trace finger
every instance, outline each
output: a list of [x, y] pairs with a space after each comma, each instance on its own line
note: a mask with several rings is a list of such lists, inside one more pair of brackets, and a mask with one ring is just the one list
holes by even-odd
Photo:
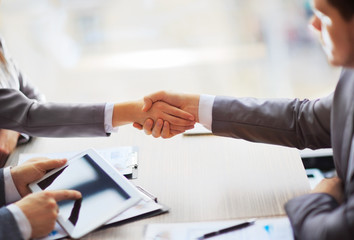
[[162, 119], [158, 119], [156, 122], [155, 126], [153, 127], [152, 134], [155, 138], [157, 138], [161, 136], [161, 133], [163, 125], [164, 124]]
[[151, 119], [147, 119], [144, 124], [143, 126], [145, 134], [147, 135], [151, 135], [152, 134], [152, 130], [154, 123], [155, 122]]
[[36, 158], [32, 158], [26, 161], [25, 163], [27, 164], [28, 163], [32, 163], [30, 164], [34, 163], [46, 160], [50, 160], [50, 158], [42, 157], [34, 157]]
[[56, 190], [54, 191], [49, 191], [54, 199], [58, 202], [58, 201], [67, 200], [73, 200], [82, 198], [82, 196], [80, 192], [75, 190]]
[[142, 110], [143, 112], [147, 112], [152, 106], [153, 102], [151, 98], [149, 97], [144, 97], [144, 104]]
[[144, 97], [144, 105], [142, 111], [147, 112], [151, 107], [154, 102], [161, 101], [165, 101], [166, 96], [167, 96], [166, 92], [163, 91], [159, 91], [159, 92], [154, 93]]
[[188, 120], [193, 121], [195, 120], [195, 117], [190, 113], [182, 110], [176, 107], [172, 106], [168, 104], [164, 104], [164, 111], [165, 113], [179, 118]]
[[173, 137], [170, 135], [170, 124], [166, 121], [164, 121], [163, 126], [162, 132], [161, 133], [161, 137], [166, 139], [167, 138]]
[[189, 130], [194, 128], [194, 125], [184, 126], [179, 126], [170, 124], [170, 130], [183, 131]]
[[140, 124], [135, 122], [133, 123], [133, 127], [134, 127], [139, 130], [142, 130], [143, 128], [144, 127]]
[[38, 168], [45, 171], [61, 167], [67, 162], [67, 159], [43, 159], [35, 163]]
[[192, 121], [176, 117], [165, 113], [163, 117], [164, 119], [165, 120], [169, 122], [171, 124], [181, 126], [188, 126], [196, 124], [194, 123], [196, 122]]

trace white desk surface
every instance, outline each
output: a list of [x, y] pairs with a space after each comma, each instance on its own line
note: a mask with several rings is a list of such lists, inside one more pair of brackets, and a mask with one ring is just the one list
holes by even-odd
[[301, 161], [298, 150], [270, 145], [252, 143], [241, 140], [212, 136], [179, 136], [167, 140], [154, 138], [136, 130], [129, 126], [125, 126], [120, 128], [118, 133], [106, 138], [38, 138], [26, 145], [19, 147], [6, 164], [17, 164], [18, 157], [21, 152], [33, 153], [38, 152], [56, 152], [82, 150], [90, 147], [99, 148], [134, 145], [139, 147], [139, 176], [134, 182], [157, 196], [160, 202], [171, 208], [169, 213], [120, 226], [97, 231], [88, 235], [83, 239], [143, 239], [145, 225], [149, 223], [164, 223], [236, 219], [241, 218], [279, 216], [284, 215], [284, 203], [291, 198], [306, 193], [310, 189], [306, 174]]

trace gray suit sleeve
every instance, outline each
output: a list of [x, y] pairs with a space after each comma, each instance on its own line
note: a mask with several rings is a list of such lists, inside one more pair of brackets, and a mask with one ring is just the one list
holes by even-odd
[[[351, 172], [345, 185], [345, 198], [343, 203], [339, 205], [333, 197], [327, 194], [322, 194], [320, 193], [303, 195], [290, 200], [286, 203], [285, 208], [288, 215], [296, 237], [299, 239], [318, 240], [349, 240], [354, 239], [354, 189], [353, 166], [351, 163], [348, 168], [348, 173]], [[353, 134], [351, 144], [351, 156], [349, 157], [349, 161], [354, 161], [354, 136]]]
[[5, 195], [5, 188], [4, 177], [3, 170], [1, 167], [0, 172], [0, 207], [4, 206], [6, 204]]
[[42, 103], [29, 99], [22, 93], [17, 90], [11, 89], [0, 89], [0, 128], [11, 129], [34, 136], [43, 137], [80, 137], [103, 136], [107, 136], [104, 127], [104, 114], [105, 104], [76, 104]]
[[20, 231], [18, 227], [17, 223], [12, 214], [5, 206], [5, 199], [4, 180], [3, 169], [0, 169], [0, 207], [1, 205], [0, 212], [0, 239], [13, 240], [23, 239]]
[[18, 71], [18, 76], [20, 88], [20, 90], [24, 95], [30, 99], [34, 99], [40, 102], [45, 102], [45, 96], [39, 91], [37, 87], [36, 87], [28, 80], [26, 76], [21, 73], [23, 72]]
[[212, 116], [212, 130], [214, 134], [224, 136], [244, 139], [255, 142], [269, 143], [299, 148], [300, 149], [307, 148], [318, 149], [316, 148], [330, 147], [331, 143], [330, 136], [330, 119], [331, 105], [333, 94], [325, 98], [310, 101], [306, 99], [302, 101], [298, 99], [264, 99], [246, 98], [216, 97], [214, 102]]
[[354, 196], [352, 195], [346, 202], [341, 205], [339, 205], [333, 197], [327, 194], [315, 193], [301, 196], [290, 200], [285, 206], [286, 211], [288, 215], [296, 237], [297, 239], [306, 240], [315, 240], [319, 239], [324, 240], [349, 240], [354, 238], [354, 230], [352, 227], [354, 224]]
[[17, 223], [12, 214], [6, 207], [1, 207], [0, 210], [0, 239], [12, 240], [16, 240], [23, 239], [22, 235], [17, 224]]

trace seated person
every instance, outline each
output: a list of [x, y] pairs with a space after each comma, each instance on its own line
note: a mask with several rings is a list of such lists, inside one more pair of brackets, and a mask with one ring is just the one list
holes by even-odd
[[0, 169], [0, 239], [13, 240], [43, 237], [47, 235], [54, 229], [58, 211], [57, 201], [72, 199], [77, 199], [81, 198], [81, 193], [77, 191], [71, 190], [45, 191], [37, 193], [31, 194], [28, 188], [28, 185], [44, 176], [47, 170], [60, 167], [66, 163], [67, 159], [57, 159], [37, 158], [28, 161], [21, 165], [11, 168]]
[[[277, 144], [301, 149], [306, 148], [316, 149], [332, 147], [334, 160], [338, 177], [324, 180], [314, 189], [312, 193], [297, 197], [289, 201], [285, 207], [291, 223], [296, 239], [329, 239], [338, 240], [354, 239], [354, 0], [314, 0], [314, 15], [311, 24], [322, 36], [321, 43], [331, 64], [344, 67], [334, 93], [326, 97], [314, 100], [284, 99], [267, 99], [239, 98], [190, 94], [176, 94], [161, 92], [145, 97], [146, 104], [145, 109], [149, 109], [153, 102], [164, 101], [192, 113], [198, 121], [211, 130], [216, 135], [245, 139], [250, 141]], [[168, 129], [161, 128], [162, 124], [153, 126], [154, 121], [148, 119], [144, 125], [134, 124], [138, 128], [143, 128], [148, 133], [158, 137], [162, 135], [166, 138], [171, 136]]]

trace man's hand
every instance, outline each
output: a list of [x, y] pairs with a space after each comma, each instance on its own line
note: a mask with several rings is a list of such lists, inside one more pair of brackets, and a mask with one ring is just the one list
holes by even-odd
[[20, 135], [18, 132], [10, 130], [4, 129], [0, 129], [0, 167], [2, 167], [4, 166], [9, 155], [13, 152], [17, 145], [18, 139]]
[[181, 94], [163, 91], [159, 91], [159, 92], [154, 93], [144, 97], [144, 102], [143, 111], [149, 111], [149, 110], [153, 105], [155, 103], [159, 101], [165, 102], [182, 110], [190, 113], [195, 117], [195, 121], [198, 122], [199, 120], [198, 112], [199, 108], [199, 101], [200, 95], [196, 94]]
[[[200, 121], [198, 113], [199, 109], [199, 101], [200, 95], [190, 94], [180, 94], [161, 91], [144, 97], [144, 102], [143, 111], [147, 112], [156, 104], [162, 101], [181, 109], [182, 110], [191, 113], [195, 118], [196, 122]], [[154, 122], [154, 119], [147, 119], [143, 124], [143, 125], [136, 122], [132, 125], [139, 130], [143, 129], [147, 135], [152, 135], [157, 138], [158, 137], [169, 138], [183, 132], [188, 129], [183, 129], [176, 127], [168, 121], [160, 119]]]
[[315, 193], [326, 193], [330, 195], [336, 199], [339, 204], [341, 204], [343, 201], [344, 197], [342, 181], [337, 177], [333, 177], [335, 178], [324, 179], [310, 192]]
[[40, 158], [36, 158], [27, 161], [24, 163], [11, 169], [11, 174], [15, 185], [22, 198], [31, 192], [28, 188], [28, 184], [29, 184], [43, 177], [46, 173], [49, 170], [63, 166], [67, 161], [66, 159], [56, 159]]
[[165, 102], [159, 101], [153, 104], [148, 111], [142, 111], [144, 104], [144, 100], [139, 100], [137, 101], [128, 102], [122, 103], [118, 103], [114, 105], [112, 123], [113, 127], [120, 126], [129, 123], [135, 122], [137, 126], [141, 129], [144, 123], [147, 119], [152, 119], [153, 122], [157, 122], [158, 118], [168, 122], [172, 132], [174, 133], [179, 132], [177, 133], [183, 132], [194, 127], [195, 121], [195, 116], [188, 112], [180, 109]]
[[176, 126], [173, 125], [171, 126], [168, 121], [163, 121], [162, 119], [158, 119], [154, 126], [154, 122], [152, 119], [148, 119], [144, 122], [143, 126], [137, 123], [132, 124], [134, 127], [140, 130], [144, 130], [145, 134], [148, 135], [152, 135], [156, 138], [160, 137], [165, 138], [165, 139], [170, 138], [178, 134], [182, 133], [191, 128], [183, 128]]
[[49, 234], [54, 228], [58, 213], [58, 207], [57, 202], [59, 201], [73, 199], [71, 200], [79, 199], [82, 197], [80, 192], [72, 190], [59, 190], [57, 191], [45, 191], [28, 195], [26, 197], [15, 203], [22, 211], [30, 222], [32, 229], [32, 233], [31, 238], [43, 237]]

